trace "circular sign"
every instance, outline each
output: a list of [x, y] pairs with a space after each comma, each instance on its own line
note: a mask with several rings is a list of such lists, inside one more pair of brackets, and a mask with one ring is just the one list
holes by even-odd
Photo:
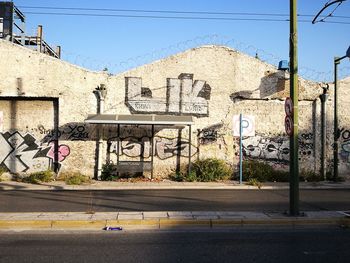
[[286, 116], [285, 119], [285, 129], [286, 133], [290, 136], [292, 136], [293, 132], [293, 121], [291, 117], [292, 116]]
[[291, 98], [289, 97], [287, 97], [285, 103], [285, 112], [287, 116], [292, 116], [293, 112], [293, 103]]

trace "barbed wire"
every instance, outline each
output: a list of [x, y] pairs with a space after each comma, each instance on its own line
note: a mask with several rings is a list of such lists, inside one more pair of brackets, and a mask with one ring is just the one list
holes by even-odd
[[[77, 65], [91, 70], [98, 71], [108, 70], [109, 73], [118, 74], [130, 70], [143, 65], [148, 64], [185, 51], [194, 48], [207, 45], [213, 45], [226, 46], [235, 50], [253, 57], [256, 57], [262, 61], [277, 67], [278, 63], [282, 60], [287, 58], [282, 58], [262, 49], [258, 48], [253, 45], [239, 41], [230, 37], [215, 34], [197, 37], [193, 39], [182, 41], [164, 48], [159, 49], [155, 49], [145, 54], [129, 58], [125, 60], [116, 63], [110, 61], [98, 59], [75, 53], [63, 50], [62, 51], [62, 59]], [[320, 82], [333, 82], [333, 71], [324, 72], [301, 66], [299, 69], [299, 75], [305, 79]], [[344, 78], [350, 75], [349, 67], [340, 67], [338, 74], [339, 74], [339, 78]]]

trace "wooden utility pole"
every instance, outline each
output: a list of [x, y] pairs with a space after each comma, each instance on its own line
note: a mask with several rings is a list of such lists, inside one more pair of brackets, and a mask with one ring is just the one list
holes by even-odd
[[298, 81], [298, 72], [297, 49], [297, 0], [290, 0], [290, 44], [289, 42], [290, 50], [290, 96], [292, 100], [293, 104], [293, 112], [292, 116], [293, 124], [293, 131], [290, 137], [290, 215], [295, 216], [299, 215], [299, 170], [298, 147]]

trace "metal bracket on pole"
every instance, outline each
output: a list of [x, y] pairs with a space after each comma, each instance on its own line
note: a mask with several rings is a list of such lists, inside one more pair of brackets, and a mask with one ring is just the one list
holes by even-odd
[[242, 122], [243, 116], [242, 118], [242, 114], [241, 112], [239, 121], [240, 125], [240, 139], [239, 156], [239, 181], [241, 185], [242, 183], [242, 176], [243, 178], [242, 174], [243, 172], [242, 169], [243, 171], [242, 162], [242, 143], [243, 127]]

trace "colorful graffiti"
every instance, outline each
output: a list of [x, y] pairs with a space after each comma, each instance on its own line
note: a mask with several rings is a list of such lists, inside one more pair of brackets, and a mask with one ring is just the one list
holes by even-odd
[[146, 87], [142, 87], [142, 79], [135, 77], [126, 77], [126, 91], [125, 102], [132, 113], [152, 113], [165, 114], [163, 113], [172, 114], [190, 114], [196, 116], [208, 116], [209, 112], [208, 101], [210, 98], [211, 88], [204, 80], [197, 80], [193, 81], [193, 74], [183, 73], [177, 78], [167, 78], [166, 95], [166, 100], [158, 99], [153, 97], [152, 90]]
[[[10, 172], [15, 173], [27, 172], [28, 173], [40, 171], [48, 169], [52, 167], [54, 158], [54, 147], [53, 143], [46, 145], [39, 144], [34, 136], [28, 133], [22, 134], [17, 131], [12, 133], [8, 132], [4, 133], [0, 133], [0, 164], [5, 166]], [[59, 145], [58, 159], [59, 163], [65, 160], [70, 153], [70, 148], [66, 145]]]
[[[197, 153], [197, 148], [194, 146], [189, 144], [188, 140], [183, 139], [173, 138], [160, 137], [156, 136], [154, 139], [154, 146], [153, 155], [157, 157], [162, 160], [170, 158], [179, 155], [184, 157], [188, 157], [190, 148], [191, 146], [191, 157]], [[151, 137], [134, 138], [136, 137], [129, 137], [127, 138], [122, 138], [119, 142], [115, 141], [111, 141], [110, 149], [110, 153], [114, 153], [117, 154], [119, 149], [119, 155], [123, 155], [134, 158], [139, 157], [147, 158], [151, 156]]]
[[342, 160], [347, 163], [350, 163], [350, 130], [342, 128], [340, 131], [341, 144], [340, 145], [340, 154], [341, 160]]

